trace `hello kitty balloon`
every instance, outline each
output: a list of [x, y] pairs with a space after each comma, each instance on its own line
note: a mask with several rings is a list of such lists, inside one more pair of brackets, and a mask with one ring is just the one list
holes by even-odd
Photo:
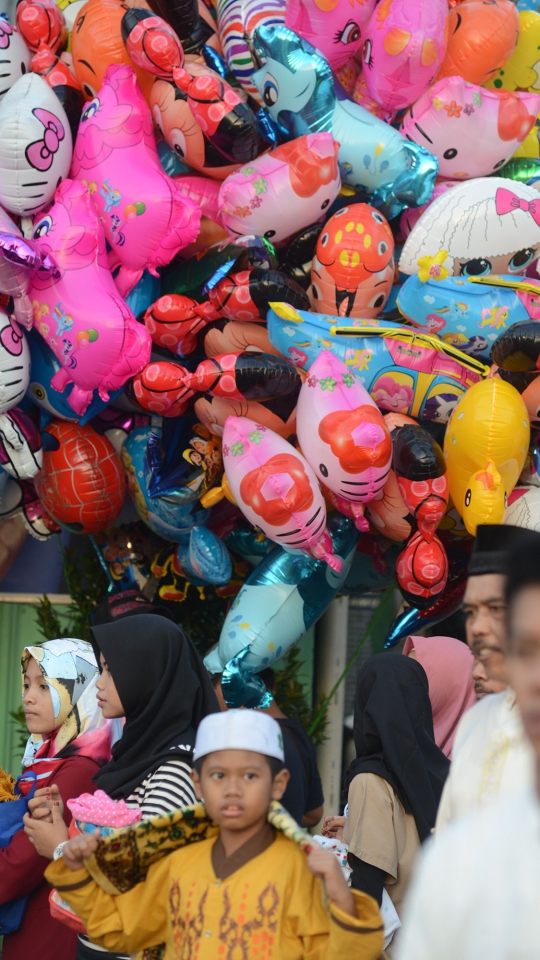
[[319, 484], [310, 466], [301, 454], [290, 444], [268, 428], [245, 417], [230, 416], [225, 423], [222, 451], [227, 478], [235, 500], [248, 520], [262, 530], [268, 538], [286, 548], [301, 550], [318, 559], [324, 559], [333, 570], [341, 571], [342, 560], [333, 554], [332, 540], [326, 529], [326, 506]]
[[15, 320], [10, 319], [6, 312], [0, 309], [0, 414], [4, 413], [22, 400], [28, 387], [30, 374], [30, 356], [29, 347], [25, 335]]
[[0, 58], [1, 62], [0, 99], [5, 95], [18, 79], [28, 72], [30, 63], [30, 52], [19, 32], [5, 19], [0, 18]]
[[65, 180], [55, 193], [55, 202], [47, 214], [35, 222], [34, 238], [41, 250], [49, 256], [56, 268], [52, 276], [37, 270], [33, 274], [29, 293], [34, 309], [34, 325], [63, 366], [51, 379], [51, 386], [60, 392], [72, 382], [73, 388], [66, 400], [77, 415], [82, 416], [93, 399], [93, 392], [97, 389], [101, 400], [109, 401], [109, 392], [117, 389], [146, 366], [150, 357], [151, 339], [145, 327], [137, 322], [132, 312], [119, 294], [108, 268], [104, 232], [86, 187], [78, 181]]
[[0, 104], [0, 203], [7, 210], [20, 216], [32, 215], [52, 201], [57, 184], [67, 176], [71, 162], [72, 148], [72, 138], [67, 117], [59, 99], [43, 78], [32, 72], [21, 77], [4, 96]]
[[326, 58], [334, 71], [346, 64], [361, 49], [365, 39], [365, 31], [374, 9], [376, 0], [356, 0], [356, 4], [348, 0], [288, 0], [285, 11], [285, 25], [313, 44]]
[[[323, 350], [309, 369], [308, 376], [301, 388], [297, 408], [297, 436], [303, 452], [319, 480], [339, 498], [356, 505], [366, 503], [382, 494], [392, 464], [392, 443], [390, 433], [381, 413], [367, 391], [342, 360], [327, 350]], [[335, 504], [341, 509], [339, 499]]]
[[120, 271], [114, 279], [122, 296], [126, 296], [147, 269], [156, 277], [158, 267], [169, 263], [180, 249], [193, 242], [199, 234], [201, 213], [199, 207], [182, 193], [172, 179], [165, 174], [159, 160], [153, 130], [152, 116], [131, 67], [112, 65], [107, 69], [99, 95], [88, 104], [82, 114], [74, 150], [71, 176], [87, 185], [104, 227], [107, 240], [112, 249], [109, 259], [112, 270], [120, 264]]
[[401, 109], [416, 101], [433, 81], [446, 53], [448, 7], [447, 0], [383, 0], [377, 6], [368, 24], [363, 50], [363, 75], [369, 96], [389, 111]]
[[405, 115], [401, 129], [405, 137], [430, 150], [439, 160], [439, 176], [459, 180], [487, 176], [502, 168], [514, 154], [535, 124], [537, 115], [540, 111], [540, 95], [535, 93], [491, 90], [469, 83], [458, 75], [439, 80], [417, 100]]

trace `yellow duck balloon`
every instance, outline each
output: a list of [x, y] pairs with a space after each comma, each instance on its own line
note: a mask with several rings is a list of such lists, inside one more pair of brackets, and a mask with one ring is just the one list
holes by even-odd
[[478, 524], [502, 524], [508, 496], [516, 484], [524, 465], [530, 440], [530, 423], [525, 403], [516, 389], [500, 379], [492, 378], [477, 383], [464, 394], [456, 406], [449, 421], [444, 442], [444, 453], [447, 465], [451, 498], [469, 533], [474, 536]]

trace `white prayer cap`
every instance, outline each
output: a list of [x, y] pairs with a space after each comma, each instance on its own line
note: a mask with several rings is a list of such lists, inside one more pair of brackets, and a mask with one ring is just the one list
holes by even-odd
[[193, 757], [194, 761], [216, 751], [229, 749], [246, 750], [276, 758], [284, 762], [284, 754], [282, 734], [279, 724], [270, 716], [259, 711], [248, 709], [238, 709], [207, 715], [201, 722], [197, 731]]

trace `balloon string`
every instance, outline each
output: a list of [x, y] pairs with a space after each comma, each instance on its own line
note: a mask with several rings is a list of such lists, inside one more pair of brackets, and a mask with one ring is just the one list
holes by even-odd
[[382, 617], [382, 615], [386, 610], [393, 596], [395, 587], [391, 586], [385, 593], [379, 605], [353, 653], [331, 691], [323, 700], [307, 732], [310, 737], [312, 737], [325, 718], [328, 707], [335, 694], [352, 667], [362, 648]]

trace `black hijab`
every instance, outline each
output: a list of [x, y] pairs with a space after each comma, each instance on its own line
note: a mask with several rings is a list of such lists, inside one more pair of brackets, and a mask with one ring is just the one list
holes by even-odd
[[191, 762], [196, 731], [202, 719], [210, 713], [219, 712], [219, 706], [207, 672], [191, 641], [179, 626], [161, 616], [147, 614], [125, 618], [113, 623], [90, 628], [90, 638], [99, 665], [102, 652], [124, 708], [126, 721], [121, 739], [112, 746], [112, 760], [95, 775], [94, 780], [113, 799], [128, 798], [138, 785], [168, 759], [175, 758]]
[[358, 773], [374, 773], [388, 782], [393, 788], [406, 811], [414, 816], [420, 840], [424, 841], [434, 826], [443, 786], [449, 771], [449, 761], [435, 743], [432, 713], [427, 676], [422, 666], [413, 659], [397, 653], [375, 655], [364, 663], [358, 673], [355, 698], [353, 734], [357, 755], [347, 772], [347, 787]]

